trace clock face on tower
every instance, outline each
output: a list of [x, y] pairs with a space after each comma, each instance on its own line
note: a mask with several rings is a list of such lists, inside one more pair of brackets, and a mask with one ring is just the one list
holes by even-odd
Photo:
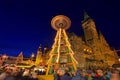
[[66, 30], [70, 27], [71, 23], [70, 19], [67, 17], [63, 15], [60, 15], [56, 16], [52, 19], [51, 24], [53, 28], [53, 29], [58, 30], [61, 28]]

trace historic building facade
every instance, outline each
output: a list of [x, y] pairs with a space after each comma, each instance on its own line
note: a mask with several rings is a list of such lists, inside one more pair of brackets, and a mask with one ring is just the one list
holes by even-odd
[[84, 33], [84, 37], [78, 37], [77, 35], [73, 34], [71, 34], [70, 39], [72, 46], [72, 47], [75, 52], [76, 60], [78, 57], [78, 61], [81, 67], [84, 66], [87, 68], [91, 68], [94, 67], [99, 68], [97, 67], [101, 68], [111, 66], [114, 64], [118, 63], [118, 56], [114, 49], [111, 49], [111, 48], [100, 31], [99, 33], [96, 29], [95, 23], [91, 17], [89, 17], [85, 12], [84, 16], [84, 20], [82, 22], [82, 26]]
[[[71, 33], [68, 34], [69, 40], [72, 46], [71, 47], [73, 50], [75, 54], [74, 55], [75, 59], [77, 60], [79, 64], [77, 66], [84, 68], [88, 68], [86, 69], [93, 68], [105, 68], [109, 66], [110, 68], [113, 64], [118, 63], [118, 56], [115, 50], [111, 48], [105, 39], [101, 32], [99, 32], [96, 30], [96, 26], [95, 23], [91, 17], [89, 17], [85, 12], [84, 16], [84, 20], [82, 22], [82, 27], [84, 32], [84, 36], [83, 37], [79, 36], [75, 35], [77, 34]], [[43, 61], [41, 62], [46, 63], [50, 56], [47, 54], [49, 54], [49, 50], [47, 53], [43, 54], [42, 54], [40, 49], [38, 49], [38, 53], [36, 54], [38, 54], [36, 60], [36, 64], [38, 64], [38, 62]], [[39, 55], [39, 59], [40, 59], [42, 60], [37, 60]]]

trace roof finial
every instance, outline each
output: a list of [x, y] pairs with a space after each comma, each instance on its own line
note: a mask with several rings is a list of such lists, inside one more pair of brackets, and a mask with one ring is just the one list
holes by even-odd
[[86, 13], [88, 12], [84, 11], [84, 20], [87, 20], [89, 18], [91, 17]]
[[42, 49], [42, 45], [41, 43], [38, 49], [40, 52]]
[[40, 44], [39, 48], [42, 48], [42, 44]]

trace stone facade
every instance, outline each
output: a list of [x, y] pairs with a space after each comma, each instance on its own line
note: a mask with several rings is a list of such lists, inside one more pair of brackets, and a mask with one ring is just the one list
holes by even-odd
[[98, 31], [96, 29], [95, 23], [92, 18], [90, 18], [85, 12], [84, 19], [82, 22], [82, 26], [84, 33], [84, 38], [79, 36], [79, 37], [75, 34], [74, 33], [70, 34], [69, 38], [74, 52], [75, 52], [75, 56], [74, 54], [75, 57], [78, 61], [81, 66], [85, 66], [85, 68], [92, 68], [96, 67], [97, 68], [110, 67], [114, 64], [118, 63], [118, 56], [114, 49], [111, 49], [109, 45], [100, 31], [98, 34]]
[[[105, 39], [101, 32], [99, 32], [96, 30], [96, 26], [95, 23], [91, 17], [89, 17], [85, 12], [84, 16], [84, 20], [82, 22], [82, 27], [84, 32], [84, 36], [83, 37], [79, 36], [75, 35], [77, 34], [72, 33], [68, 33], [69, 40], [72, 46], [70, 47], [72, 48], [74, 52], [74, 56], [77, 61], [78, 61], [79, 65], [76, 65], [82, 68], [87, 68], [85, 69], [94, 68], [105, 68], [110, 67], [114, 64], [118, 63], [118, 56], [115, 50], [111, 48]], [[42, 55], [41, 54], [41, 58], [42, 62], [46, 63], [49, 58], [49, 52]]]

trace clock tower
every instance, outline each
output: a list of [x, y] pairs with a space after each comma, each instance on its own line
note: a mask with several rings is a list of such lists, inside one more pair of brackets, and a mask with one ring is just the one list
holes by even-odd
[[98, 38], [98, 34], [96, 29], [95, 22], [94, 23], [93, 19], [90, 18], [86, 12], [84, 14], [84, 20], [82, 22], [82, 26], [84, 31], [85, 39], [86, 42], [88, 46], [90, 46], [96, 43], [96, 41]]
[[87, 45], [92, 48], [93, 55], [95, 60], [100, 60], [98, 61], [103, 60], [104, 60], [104, 56], [103, 58], [102, 54], [100, 50], [100, 47], [98, 33], [96, 29], [95, 23], [93, 19], [89, 16], [88, 15], [85, 11], [84, 16], [84, 20], [82, 22], [82, 27], [84, 31], [85, 42], [86, 44]]

